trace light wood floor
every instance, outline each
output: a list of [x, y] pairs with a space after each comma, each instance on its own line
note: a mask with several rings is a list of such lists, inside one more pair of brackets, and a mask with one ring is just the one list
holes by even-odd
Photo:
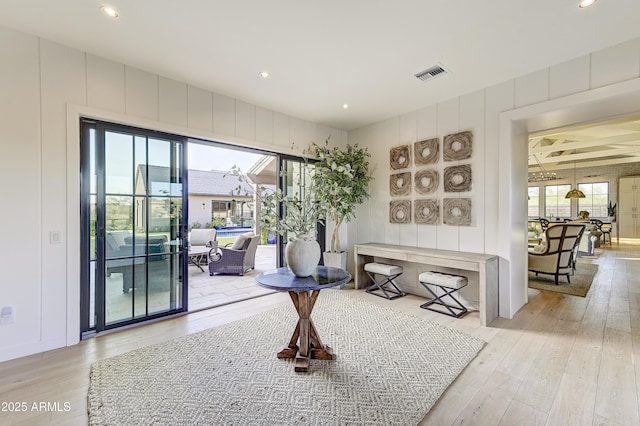
[[[359, 291], [345, 289], [355, 296], [441, 323], [477, 336], [489, 342], [446, 392], [422, 423], [426, 425], [639, 425], [640, 351], [640, 245], [629, 242], [617, 244], [605, 247], [597, 259], [582, 258], [580, 262], [591, 262], [599, 264], [599, 272], [586, 298], [532, 290], [528, 304], [510, 320], [500, 318], [487, 327], [480, 327], [477, 312], [458, 320], [418, 308], [423, 299], [411, 295], [389, 302]], [[93, 361], [242, 318], [275, 307], [291, 303], [287, 295], [279, 293], [212, 309], [84, 341], [76, 346], [0, 363], [0, 402], [27, 402], [27, 412], [15, 413], [0, 412], [0, 425], [86, 424], [88, 377], [90, 366]], [[32, 410], [34, 402], [59, 403], [61, 412]], [[71, 410], [65, 411], [65, 402]]]

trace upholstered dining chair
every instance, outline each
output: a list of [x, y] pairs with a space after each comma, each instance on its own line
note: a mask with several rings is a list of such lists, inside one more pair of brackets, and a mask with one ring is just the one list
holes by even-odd
[[602, 220], [596, 219], [591, 219], [590, 221], [594, 226], [595, 224], [596, 229], [601, 232], [602, 238], [602, 243], [605, 244], [607, 243], [607, 235], [609, 239], [609, 242], [611, 242], [611, 233], [612, 225], [607, 223], [606, 225]]
[[550, 221], [548, 219], [544, 218], [539, 218], [538, 220], [541, 226], [543, 232], [545, 232], [550, 225]]
[[585, 229], [584, 224], [562, 224], [560, 225], [550, 226], [545, 233], [545, 244], [535, 247], [528, 252], [528, 270], [533, 272], [537, 275], [542, 274], [554, 275], [555, 284], [558, 285], [559, 276], [563, 275], [567, 277], [567, 280], [570, 284], [570, 275], [574, 273], [575, 263], [574, 253], [578, 243]]

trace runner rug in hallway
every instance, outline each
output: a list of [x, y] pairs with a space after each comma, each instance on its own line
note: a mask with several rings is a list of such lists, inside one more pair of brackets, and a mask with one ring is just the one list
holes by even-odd
[[429, 321], [355, 298], [339, 290], [328, 289], [321, 292], [312, 316], [322, 341], [333, 348], [335, 360], [312, 360], [307, 373], [294, 373], [294, 361], [276, 358], [276, 353], [288, 343], [297, 319], [293, 306], [277, 309], [235, 322], [99, 361], [92, 365], [88, 398], [89, 418], [92, 425], [178, 424], [201, 425], [345, 425], [406, 425], [419, 423], [448, 387], [483, 347], [484, 341]]

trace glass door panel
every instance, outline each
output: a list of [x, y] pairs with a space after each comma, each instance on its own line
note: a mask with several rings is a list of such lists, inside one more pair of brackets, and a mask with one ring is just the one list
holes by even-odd
[[[312, 179], [313, 165], [306, 162], [302, 158], [292, 157], [281, 155], [279, 158], [279, 186], [285, 199], [292, 199], [297, 196], [299, 198], [305, 197], [307, 191], [306, 187]], [[279, 266], [286, 266], [286, 262], [284, 256], [284, 250], [287, 240], [290, 236], [278, 237], [278, 252]], [[316, 237], [322, 252], [324, 252], [325, 246], [325, 226], [319, 222], [316, 227]], [[281, 217], [286, 217], [286, 206], [281, 203], [279, 212]], [[322, 257], [319, 263], [322, 264]]]
[[[81, 311], [90, 318], [83, 320], [83, 331], [93, 330], [98, 331], [148, 319], [162, 315], [186, 310], [186, 294], [182, 287], [186, 286], [186, 259], [181, 236], [187, 233], [183, 222], [185, 203], [183, 155], [184, 140], [173, 136], [159, 137], [157, 133], [103, 123], [86, 122], [82, 124], [92, 130], [83, 132], [87, 137], [86, 146], [93, 147], [83, 154], [83, 176], [90, 184], [83, 188], [83, 202], [90, 206], [87, 221], [83, 220], [83, 237], [88, 234], [92, 247], [86, 261], [90, 265], [83, 269], [83, 276], [89, 284], [89, 289], [83, 293], [83, 303], [89, 306]], [[87, 223], [95, 224], [95, 232], [88, 232]]]

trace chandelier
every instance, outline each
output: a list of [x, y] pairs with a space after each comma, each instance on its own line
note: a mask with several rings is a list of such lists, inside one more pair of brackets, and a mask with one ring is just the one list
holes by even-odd
[[541, 171], [537, 173], [533, 173], [529, 174], [528, 178], [528, 182], [536, 182], [556, 180], [557, 178], [556, 173], [552, 173], [545, 170], [541, 163], [535, 154], [532, 154], [537, 165], [540, 170]]

